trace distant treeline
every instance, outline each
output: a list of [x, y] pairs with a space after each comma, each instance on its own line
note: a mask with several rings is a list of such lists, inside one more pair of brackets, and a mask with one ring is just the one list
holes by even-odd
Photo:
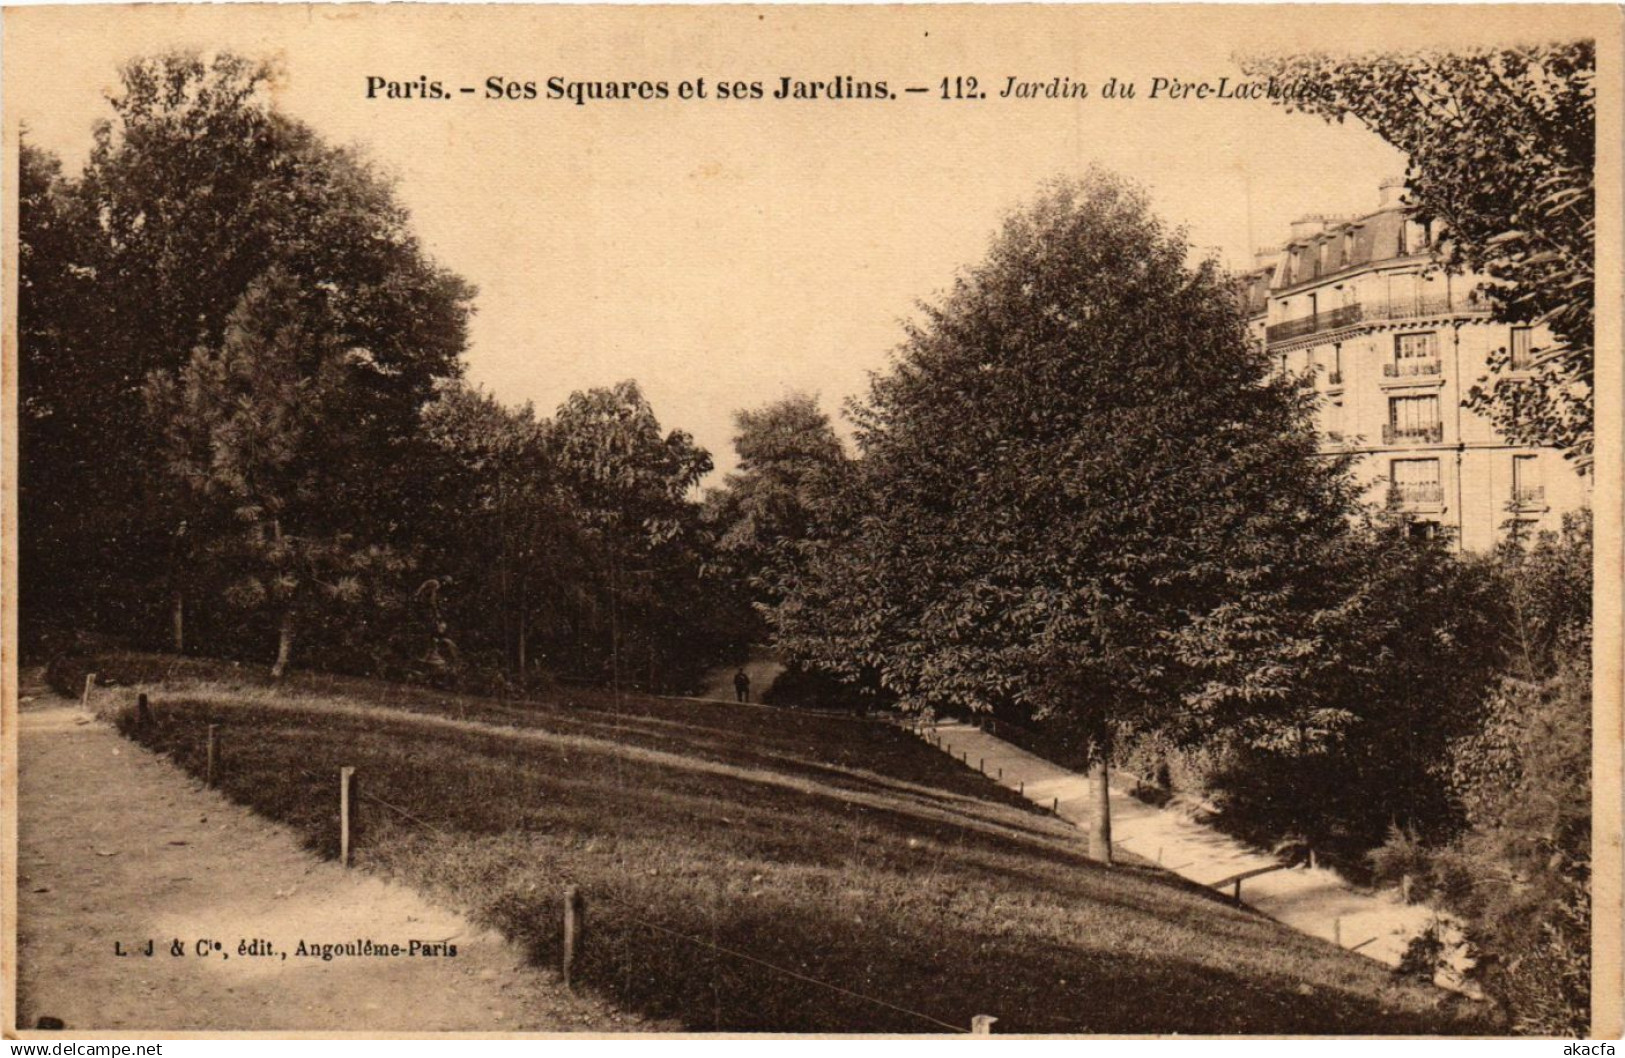
[[655, 689], [691, 688], [705, 667], [736, 656], [752, 618], [715, 556], [716, 537], [691, 494], [712, 461], [683, 431], [664, 432], [635, 383], [575, 393], [552, 419], [502, 405], [460, 381], [474, 288], [427, 258], [389, 182], [354, 151], [334, 147], [270, 106], [270, 68], [238, 57], [170, 54], [130, 62], [82, 173], [71, 177], [24, 135], [20, 166], [21, 498], [21, 616], [24, 647], [47, 651], [67, 633], [96, 632], [133, 643], [288, 665], [300, 663], [385, 675], [527, 681], [545, 674]]

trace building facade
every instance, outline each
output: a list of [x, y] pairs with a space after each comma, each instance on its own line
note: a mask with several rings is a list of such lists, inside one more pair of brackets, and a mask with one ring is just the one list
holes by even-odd
[[1379, 209], [1360, 217], [1310, 216], [1293, 223], [1287, 244], [1259, 251], [1254, 270], [1245, 277], [1254, 330], [1281, 371], [1302, 377], [1318, 392], [1318, 423], [1325, 452], [1353, 452], [1367, 500], [1397, 509], [1418, 533], [1449, 529], [1459, 548], [1486, 551], [1511, 534], [1558, 528], [1563, 513], [1588, 503], [1588, 483], [1556, 449], [1510, 445], [1486, 419], [1462, 405], [1473, 384], [1488, 374], [1489, 353], [1511, 347], [1514, 371], [1551, 340], [1544, 329], [1496, 323], [1476, 290], [1483, 280], [1473, 275], [1448, 275], [1434, 254], [1445, 232], [1415, 221], [1401, 198], [1402, 181], [1389, 179], [1381, 186]]

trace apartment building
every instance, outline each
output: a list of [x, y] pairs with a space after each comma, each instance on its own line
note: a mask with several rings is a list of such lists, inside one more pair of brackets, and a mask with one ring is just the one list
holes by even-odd
[[1589, 480], [1579, 476], [1557, 450], [1508, 444], [1486, 419], [1461, 405], [1473, 385], [1486, 373], [1491, 351], [1510, 347], [1515, 369], [1551, 340], [1545, 330], [1493, 322], [1488, 307], [1476, 293], [1479, 277], [1444, 273], [1434, 255], [1446, 232], [1413, 219], [1402, 200], [1403, 180], [1383, 181], [1377, 211], [1356, 218], [1312, 214], [1293, 223], [1287, 243], [1259, 251], [1253, 271], [1244, 276], [1254, 330], [1282, 371], [1303, 376], [1319, 393], [1318, 423], [1325, 451], [1352, 451], [1369, 500], [1400, 510], [1418, 533], [1447, 527], [1460, 548], [1486, 551], [1509, 533], [1558, 528], [1562, 514], [1588, 502]]

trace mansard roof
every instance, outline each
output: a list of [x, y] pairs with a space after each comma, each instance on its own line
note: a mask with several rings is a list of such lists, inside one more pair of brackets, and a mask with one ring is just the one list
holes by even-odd
[[[1271, 291], [1279, 291], [1323, 280], [1370, 265], [1427, 254], [1430, 250], [1424, 239], [1413, 237], [1405, 230], [1410, 211], [1403, 205], [1391, 205], [1360, 217], [1329, 224], [1321, 230], [1290, 241], [1282, 250], [1270, 283]], [[1323, 218], [1305, 218], [1314, 222]]]

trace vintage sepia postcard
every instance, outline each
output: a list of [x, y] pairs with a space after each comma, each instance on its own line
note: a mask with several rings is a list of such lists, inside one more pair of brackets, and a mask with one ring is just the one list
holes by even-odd
[[4, 971], [8, 1039], [676, 1034], [1618, 1038], [1620, 1031], [1621, 27], [1617, 6], [88, 4], [4, 10]]

